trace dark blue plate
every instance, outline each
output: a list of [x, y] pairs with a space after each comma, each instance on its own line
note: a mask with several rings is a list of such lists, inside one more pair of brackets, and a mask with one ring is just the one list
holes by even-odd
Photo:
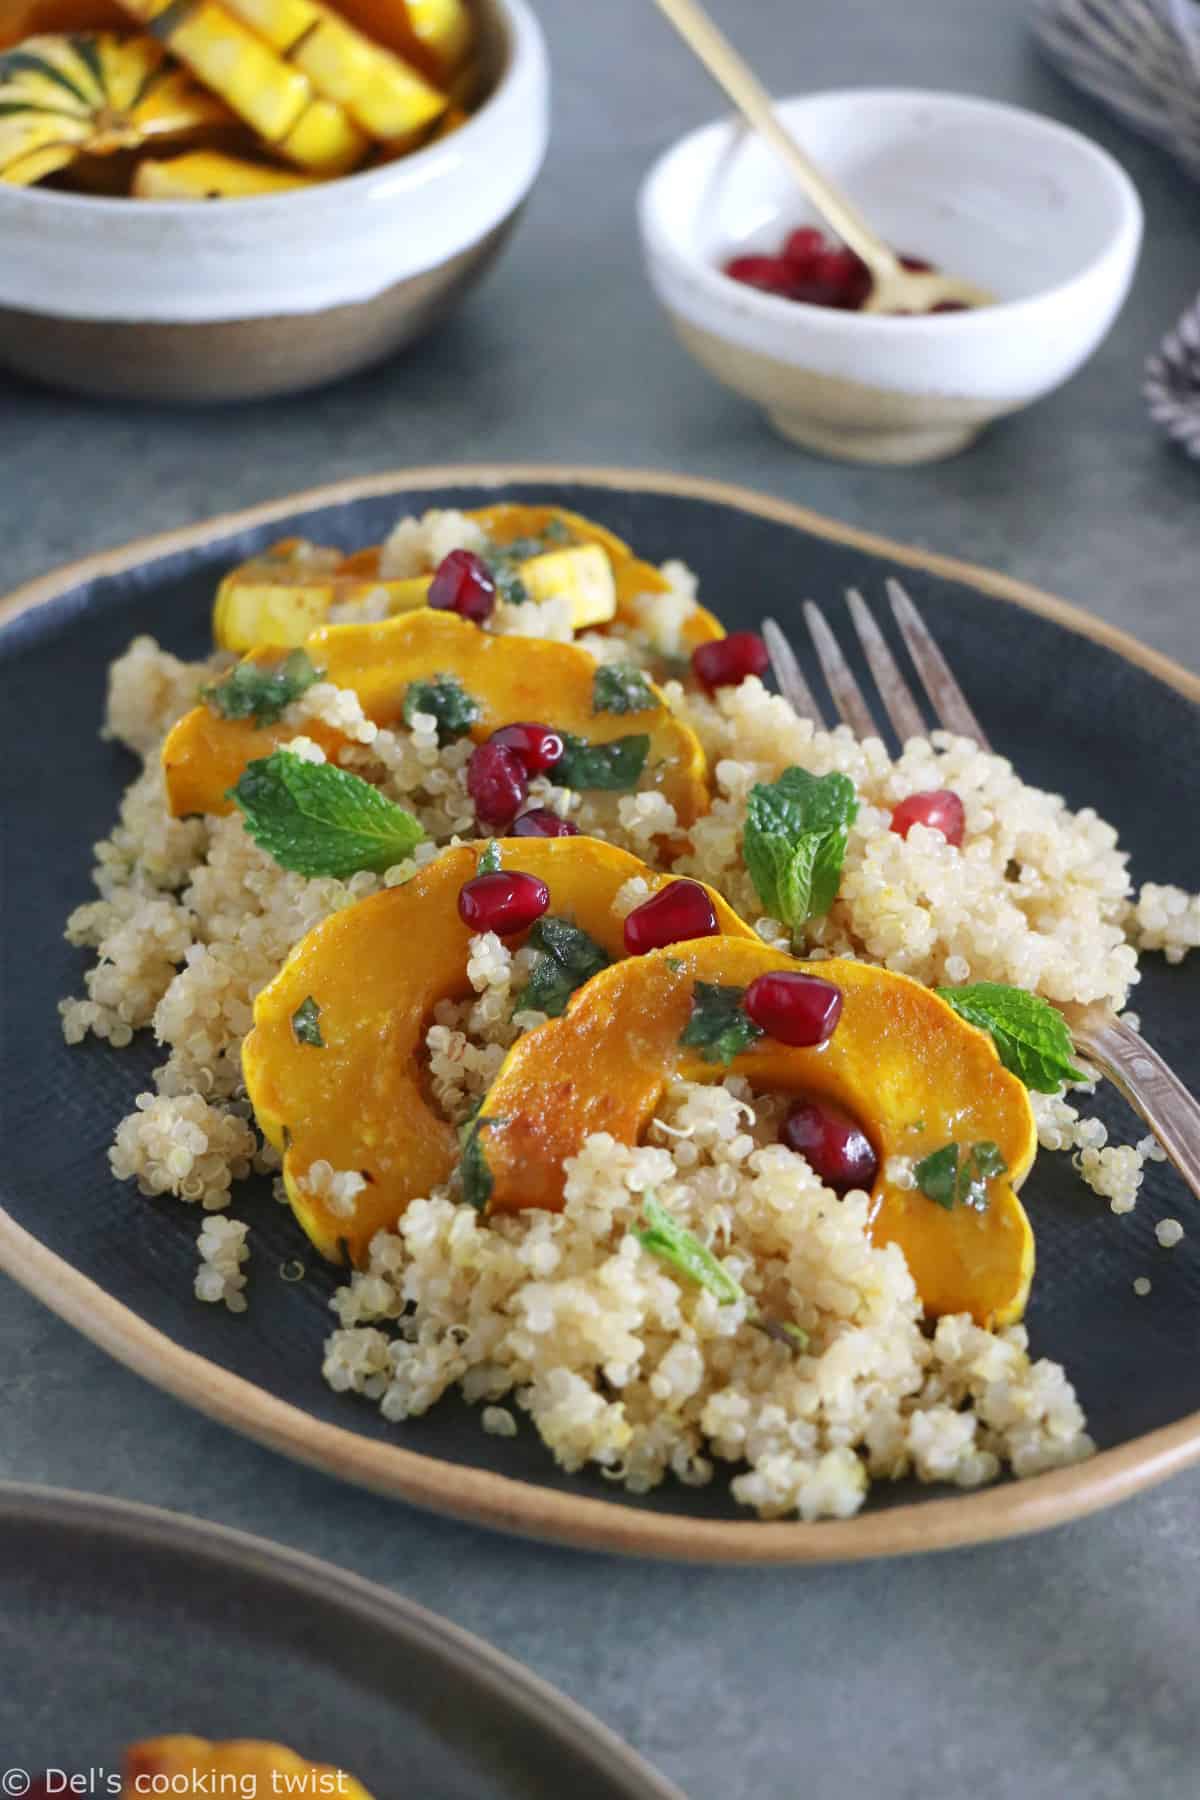
[[[7, 1120], [0, 1263], [56, 1309], [150, 1379], [242, 1430], [321, 1467], [421, 1503], [536, 1536], [646, 1553], [726, 1559], [824, 1559], [939, 1546], [1041, 1526], [1112, 1501], [1200, 1456], [1200, 1229], [1166, 1255], [1152, 1236], [1157, 1218], [1191, 1213], [1192, 1200], [1171, 1170], [1152, 1164], [1136, 1213], [1118, 1220], [1077, 1181], [1064, 1158], [1042, 1157], [1024, 1193], [1037, 1233], [1039, 1268], [1028, 1319], [1035, 1350], [1067, 1364], [1103, 1454], [1078, 1468], [965, 1496], [906, 1486], [881, 1491], [856, 1521], [760, 1524], [732, 1505], [723, 1481], [699, 1491], [668, 1484], [646, 1499], [629, 1498], [596, 1475], [561, 1476], [530, 1430], [509, 1441], [484, 1435], [473, 1412], [452, 1400], [397, 1428], [366, 1404], [333, 1395], [319, 1376], [331, 1273], [288, 1286], [276, 1271], [304, 1247], [297, 1228], [265, 1191], [239, 1190], [235, 1211], [252, 1224], [252, 1306], [241, 1318], [193, 1301], [197, 1213], [173, 1201], [148, 1202], [110, 1177], [105, 1156], [115, 1126], [159, 1059], [153, 1045], [65, 1047], [57, 1026], [57, 998], [79, 990], [83, 959], [60, 935], [69, 909], [89, 896], [90, 845], [109, 831], [132, 759], [98, 738], [106, 664], [140, 631], [187, 656], [206, 650], [214, 586], [229, 566], [289, 533], [352, 548], [379, 541], [399, 514], [434, 504], [472, 506], [500, 498], [555, 501], [597, 517], [654, 560], [680, 555], [699, 572], [704, 600], [730, 625], [753, 626], [768, 612], [797, 627], [801, 599], [818, 598], [838, 624], [847, 585], [880, 599], [885, 576], [901, 569], [994, 741], [1029, 779], [1113, 820], [1131, 854], [1133, 877], [1200, 887], [1200, 852], [1191, 817], [1200, 781], [1200, 681], [1084, 615], [1000, 577], [863, 537], [780, 503], [685, 478], [598, 472], [459, 470], [413, 472], [325, 490], [109, 554], [36, 583], [11, 600], [4, 638], [3, 770], [7, 781], [3, 1099]], [[1148, 1034], [1193, 1088], [1200, 1083], [1200, 958], [1175, 969], [1150, 956], [1134, 1002]], [[1124, 1142], [1142, 1131], [1112, 1094], [1099, 1109]], [[1153, 1295], [1139, 1300], [1130, 1285], [1141, 1272], [1153, 1276]]]
[[405, 1796], [484, 1800], [681, 1800], [681, 1794], [592, 1716], [500, 1652], [415, 1604], [316, 1559], [197, 1519], [98, 1496], [0, 1484], [0, 1667], [0, 1740], [5, 1752], [4, 1794], [21, 1794], [21, 1774], [55, 1771], [50, 1791], [68, 1793], [65, 1776], [90, 1776], [89, 1794], [109, 1794], [125, 1747], [146, 1737], [183, 1733], [220, 1741], [248, 1736], [281, 1742], [314, 1761], [341, 1767], [382, 1800]]

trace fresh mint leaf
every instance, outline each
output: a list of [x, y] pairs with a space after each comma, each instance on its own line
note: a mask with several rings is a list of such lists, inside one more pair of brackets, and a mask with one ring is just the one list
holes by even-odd
[[510, 604], [523, 604], [529, 600], [528, 591], [519, 573], [519, 563], [507, 555], [494, 557], [489, 564], [500, 598]]
[[271, 665], [254, 661], [244, 661], [237, 664], [223, 680], [201, 690], [201, 699], [222, 716], [235, 720], [250, 718], [259, 727], [278, 722], [288, 706], [322, 677], [323, 671], [317, 669], [303, 649], [298, 648], [291, 651], [281, 663]]
[[383, 871], [406, 858], [424, 836], [418, 821], [359, 777], [328, 763], [311, 763], [289, 751], [277, 750], [269, 757], [251, 762], [230, 792], [252, 838], [284, 868], [309, 877], [346, 878], [360, 870]]
[[494, 1179], [486, 1157], [481, 1139], [484, 1130], [503, 1123], [500, 1118], [475, 1116], [470, 1122], [461, 1137], [461, 1173], [463, 1197], [465, 1202], [481, 1212], [485, 1211], [494, 1186]]
[[553, 770], [554, 784], [578, 790], [599, 789], [616, 791], [632, 789], [641, 775], [649, 752], [650, 736], [643, 734], [626, 736], [603, 743], [595, 743], [563, 732], [564, 754]]
[[658, 703], [643, 671], [633, 664], [600, 664], [594, 677], [592, 709], [594, 713], [622, 714], [656, 709]]
[[465, 691], [454, 675], [441, 674], [432, 679], [413, 682], [407, 690], [403, 705], [403, 717], [405, 724], [410, 726], [416, 713], [431, 715], [436, 719], [439, 745], [443, 746], [467, 735], [482, 715], [479, 703]]
[[736, 986], [696, 981], [691, 1015], [680, 1039], [681, 1045], [698, 1049], [705, 1061], [727, 1064], [763, 1035], [761, 1028], [751, 1020], [741, 1004], [746, 989]]
[[642, 1209], [646, 1224], [643, 1229], [635, 1230], [634, 1235], [641, 1246], [713, 1294], [721, 1305], [732, 1304], [748, 1298], [741, 1286], [705, 1246], [647, 1191], [644, 1196]]
[[516, 1011], [540, 1011], [552, 1017], [560, 1016], [573, 992], [593, 975], [610, 964], [610, 956], [587, 932], [565, 919], [551, 915], [539, 918], [528, 933], [527, 944], [538, 952], [531, 969], [529, 980], [517, 1000]]
[[1040, 996], [1014, 986], [991, 982], [981, 982], [956, 988], [945, 987], [935, 990], [967, 1021], [991, 1034], [1001, 1063], [1034, 1091], [1055, 1094], [1066, 1081], [1083, 1081], [1085, 1077], [1072, 1061], [1073, 1045], [1063, 1016]]
[[496, 839], [490, 839], [478, 859], [477, 866], [477, 876], [497, 872], [502, 868], [500, 845]]
[[301, 1004], [292, 1015], [291, 1022], [294, 1034], [298, 1041], [309, 1046], [323, 1048], [325, 1047], [320, 1028], [319, 1020], [321, 1008], [311, 994]]
[[797, 933], [808, 919], [826, 914], [836, 897], [851, 824], [859, 807], [853, 781], [835, 772], [817, 777], [798, 767], [790, 767], [772, 784], [755, 784], [748, 798], [743, 844], [745, 862], [765, 910]]
[[956, 1205], [964, 1205], [979, 1211], [986, 1210], [988, 1203], [988, 1182], [1007, 1172], [1007, 1165], [997, 1145], [992, 1140], [980, 1140], [962, 1152], [958, 1143], [953, 1140], [931, 1153], [915, 1165], [914, 1173], [919, 1190], [945, 1210], [953, 1210]]

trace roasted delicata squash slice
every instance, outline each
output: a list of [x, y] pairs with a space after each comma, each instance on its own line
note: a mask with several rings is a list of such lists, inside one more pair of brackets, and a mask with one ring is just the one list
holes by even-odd
[[[834, 1035], [818, 1047], [799, 1050], [762, 1037], [728, 1065], [759, 1088], [829, 1099], [855, 1114], [879, 1156], [871, 1230], [875, 1241], [900, 1245], [928, 1314], [968, 1312], [981, 1324], [1011, 1324], [1023, 1311], [1033, 1271], [1033, 1234], [1016, 1192], [1035, 1159], [1036, 1131], [1026, 1089], [1000, 1062], [990, 1037], [965, 1022], [931, 990], [899, 974], [860, 962], [827, 960], [806, 967], [843, 990], [843, 1010]], [[672, 1075], [698, 1081], [721, 1079], [727, 1067], [682, 1044], [700, 982], [740, 990], [765, 972], [806, 968], [780, 952], [733, 936], [698, 940], [634, 958], [597, 973], [575, 993], [564, 1014], [525, 1034], [512, 1047], [476, 1121], [474, 1146], [489, 1210], [562, 1209], [564, 1164], [593, 1132], [607, 1132], [627, 1144], [640, 1139]], [[988, 1183], [985, 1209], [960, 1203], [947, 1210], [919, 1190], [900, 1187], [889, 1176], [889, 1158], [920, 1160], [951, 1142], [995, 1145], [1007, 1171]]]
[[222, 0], [227, 9], [269, 43], [285, 61], [301, 71], [319, 94], [342, 106], [350, 118], [371, 137], [385, 142], [408, 137], [433, 123], [447, 109], [448, 97], [428, 82], [416, 69], [354, 28], [333, 9], [317, 0]]
[[[621, 712], [595, 709], [597, 662], [575, 644], [489, 633], [450, 611], [422, 609], [374, 624], [322, 626], [305, 640], [304, 650], [325, 681], [355, 691], [367, 717], [382, 727], [401, 721], [410, 684], [452, 675], [479, 710], [470, 735], [480, 742], [502, 725], [536, 719], [595, 748], [624, 740], [637, 751], [641, 772], [630, 779], [627, 788], [654, 788], [671, 801], [682, 829], [708, 808], [706, 760], [696, 735], [670, 711], [658, 690], [647, 683], [648, 707]], [[250, 761], [266, 756], [297, 734], [286, 720], [260, 725], [247, 718], [228, 718], [209, 700], [184, 715], [167, 735], [162, 752], [169, 804], [176, 815], [229, 812], [228, 793]], [[336, 732], [315, 722], [304, 725], [305, 734], [334, 756], [344, 742]], [[250, 659], [268, 666], [280, 658], [279, 650], [261, 649]]]
[[436, 83], [445, 84], [467, 57], [475, 40], [474, 23], [466, 0], [337, 0], [337, 8], [363, 33], [424, 70]]
[[277, 1793], [341, 1796], [341, 1800], [372, 1800], [366, 1789], [349, 1775], [332, 1767], [311, 1763], [282, 1745], [255, 1739], [214, 1742], [188, 1735], [169, 1735], [136, 1743], [126, 1751], [122, 1793], [130, 1799], [152, 1793], [230, 1793], [267, 1795]]
[[[612, 569], [614, 585], [614, 605], [607, 617], [635, 627], [641, 623], [640, 599], [670, 592], [670, 583], [658, 567], [636, 556], [629, 545], [605, 527], [569, 509], [514, 503], [502, 503], [467, 514], [481, 524], [496, 543], [502, 546], [518, 539], [540, 540], [557, 531], [565, 531], [572, 542], [598, 545], [606, 551]], [[700, 643], [725, 636], [724, 628], [712, 613], [697, 604], [681, 623], [680, 650], [685, 656]], [[603, 624], [603, 619], [589, 619], [588, 624]]]
[[423, 607], [429, 586], [427, 577], [387, 582], [378, 575], [378, 551], [361, 552], [351, 557], [300, 538], [288, 538], [231, 571], [219, 584], [214, 606], [213, 631], [217, 647], [242, 653], [263, 646], [299, 647], [324, 622], [333, 603], [362, 602], [382, 590], [392, 613]]
[[307, 74], [236, 17], [218, 0], [121, 0], [127, 12], [146, 27], [210, 90], [221, 97], [264, 143], [291, 162], [316, 174], [335, 175], [347, 172], [365, 160], [371, 142], [337, 101], [321, 95]]
[[[381, 576], [381, 547], [370, 547], [348, 555], [292, 538], [232, 572], [221, 582], [214, 610], [214, 638], [221, 648], [244, 651], [266, 643], [298, 646], [332, 606], [383, 597], [391, 614], [423, 605], [433, 571], [399, 580]], [[641, 623], [640, 600], [668, 592], [671, 586], [660, 570], [638, 558], [613, 533], [578, 514], [557, 507], [499, 504], [466, 514], [484, 529], [501, 555], [511, 557], [511, 567], [530, 599], [568, 598], [574, 629], [602, 628], [616, 619], [636, 627]], [[680, 654], [690, 654], [697, 644], [725, 635], [714, 615], [697, 606], [681, 621]]]
[[171, 62], [154, 38], [101, 32], [32, 38], [0, 58], [0, 181], [28, 186], [85, 158], [101, 158], [147, 146], [180, 141], [205, 128], [234, 126], [236, 122], [227, 107]]
[[173, 158], [141, 160], [135, 170], [131, 187], [133, 198], [178, 201], [202, 201], [259, 197], [307, 188], [315, 184], [312, 178], [249, 159], [211, 151], [194, 151]]
[[[424, 1038], [438, 1001], [461, 999], [472, 991], [467, 975], [469, 933], [456, 908], [460, 889], [475, 875], [482, 844], [446, 850], [404, 885], [381, 892], [325, 919], [296, 946], [277, 977], [257, 996], [253, 1028], [243, 1046], [243, 1073], [260, 1128], [283, 1155], [284, 1181], [297, 1219], [323, 1256], [362, 1263], [374, 1233], [392, 1226], [410, 1201], [447, 1180], [459, 1159], [459, 1135], [428, 1098]], [[623, 919], [613, 908], [617, 893], [632, 877], [641, 877], [655, 893], [671, 881], [615, 846], [587, 837], [499, 840], [502, 865], [534, 874], [550, 888], [549, 916], [579, 926], [611, 958], [624, 956]], [[358, 1195], [336, 1203], [309, 1173], [317, 1162], [362, 1177]], [[721, 931], [750, 940], [755, 935], [714, 891], [709, 891]], [[316, 1030], [298, 1036], [295, 1017], [311, 1000]]]

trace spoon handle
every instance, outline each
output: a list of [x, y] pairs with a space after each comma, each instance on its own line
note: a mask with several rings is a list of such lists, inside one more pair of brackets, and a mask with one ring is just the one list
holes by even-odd
[[795, 180], [839, 237], [876, 273], [892, 273], [899, 268], [892, 249], [879, 238], [851, 202], [827, 178], [779, 122], [770, 96], [749, 67], [696, 0], [656, 0], [656, 4], [753, 128], [788, 167]]

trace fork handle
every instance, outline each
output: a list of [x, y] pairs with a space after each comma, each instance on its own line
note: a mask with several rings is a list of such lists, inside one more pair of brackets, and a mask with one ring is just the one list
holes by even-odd
[[1200, 1199], [1200, 1104], [1158, 1053], [1141, 1035], [1106, 1009], [1084, 1011], [1071, 1022], [1072, 1037], [1079, 1051], [1108, 1077], [1154, 1133], [1179, 1173]]

